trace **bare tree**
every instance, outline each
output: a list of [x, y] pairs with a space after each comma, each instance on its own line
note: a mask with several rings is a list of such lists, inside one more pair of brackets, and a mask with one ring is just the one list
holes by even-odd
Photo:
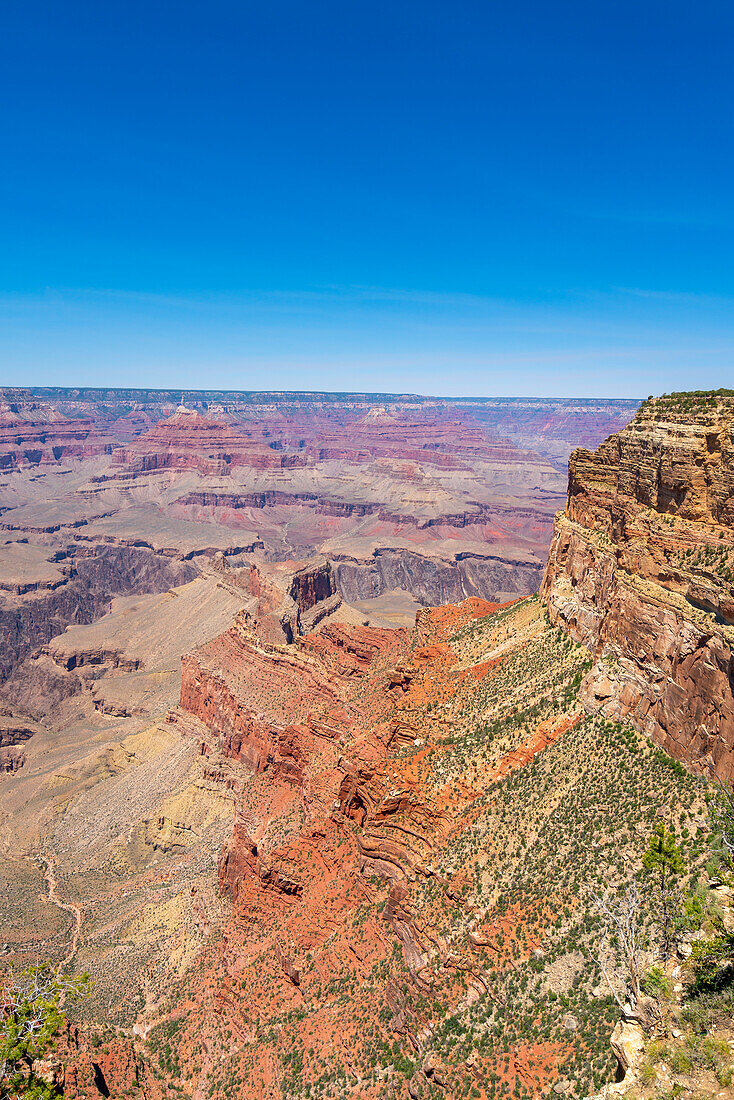
[[636, 885], [632, 883], [626, 887], [625, 891], [615, 897], [611, 890], [606, 890], [603, 895], [592, 894], [592, 903], [602, 922], [603, 930], [597, 957], [601, 971], [608, 986], [620, 1009], [624, 1009], [626, 1001], [634, 1009], [640, 997], [640, 988], [643, 942], [643, 933], [640, 917], [642, 902]]
[[64, 1021], [62, 1008], [65, 999], [81, 995], [87, 991], [89, 980], [87, 975], [80, 977], [65, 976], [47, 965], [32, 966], [18, 972], [11, 966], [0, 977], [0, 1097], [20, 1097], [26, 1094], [36, 1097], [52, 1096], [54, 1090], [35, 1074], [34, 1065], [51, 1050]]
[[725, 782], [720, 779], [713, 767], [709, 765], [709, 772], [716, 788], [716, 792], [709, 805], [713, 825], [720, 830], [721, 834], [723, 862], [730, 872], [734, 871], [734, 785], [729, 781]]

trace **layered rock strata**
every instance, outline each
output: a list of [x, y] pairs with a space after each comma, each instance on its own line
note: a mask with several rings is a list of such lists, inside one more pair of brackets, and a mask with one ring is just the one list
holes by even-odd
[[67, 418], [55, 406], [43, 401], [32, 400], [25, 391], [4, 391], [0, 396], [0, 471], [5, 472], [25, 467], [54, 464], [63, 459], [75, 458], [80, 459], [111, 452], [111, 445], [98, 430], [91, 418]]
[[[390, 613], [400, 614], [405, 600], [391, 596], [396, 588], [427, 605], [477, 594], [497, 601], [538, 589], [554, 516], [562, 502], [564, 482], [556, 456], [577, 424], [576, 438], [597, 441], [635, 406], [629, 402], [450, 402], [404, 395], [244, 394], [205, 392], [187, 395], [141, 391], [5, 391], [0, 409], [0, 529], [18, 542], [24, 537], [63, 546], [69, 538], [152, 549], [173, 557], [206, 559], [219, 551], [244, 563], [246, 554], [270, 561], [321, 556], [340, 563], [336, 573], [340, 595], [350, 601], [380, 601], [380, 607], [359, 609], [376, 623], [391, 599]], [[4, 563], [0, 553], [0, 589], [21, 593], [40, 581], [20, 577], [16, 562]], [[498, 426], [508, 424], [516, 412], [523, 438], [510, 441]]]
[[163, 592], [174, 586], [191, 580], [197, 574], [193, 566], [139, 547], [71, 543], [57, 551], [49, 550], [49, 561], [58, 567], [58, 576], [52, 584], [24, 584], [25, 591], [0, 592], [0, 683], [7, 679], [19, 663], [31, 652], [62, 632], [69, 624], [89, 624], [106, 612], [112, 596], [146, 592]]
[[509, 594], [521, 595], [538, 589], [542, 576], [542, 567], [532, 560], [518, 559], [487, 547], [485, 551], [458, 552], [453, 560], [421, 554], [408, 549], [376, 548], [369, 557], [357, 558], [343, 554], [335, 555], [332, 561], [337, 586], [343, 598], [349, 602], [372, 599], [392, 590], [399, 589], [411, 592], [417, 600], [426, 605], [459, 602], [471, 596], [509, 598]]
[[627, 718], [678, 759], [703, 767], [714, 766], [721, 777], [734, 776], [734, 397], [723, 394], [694, 395], [676, 394], [646, 401], [628, 427], [608, 439], [594, 452], [579, 448], [570, 458], [567, 508], [558, 516], [541, 592], [552, 622], [561, 625], [594, 653], [595, 664], [583, 687], [586, 704], [612, 718]]
[[[592, 445], [626, 423], [640, 404], [637, 400], [507, 398], [503, 399], [451, 399], [404, 394], [324, 393], [253, 393], [233, 391], [172, 391], [152, 390], [37, 388], [26, 390], [6, 388], [1, 391], [6, 402], [24, 406], [38, 401], [72, 419], [91, 419], [97, 427], [119, 440], [130, 440], [175, 412], [183, 395], [186, 406], [205, 416], [253, 427], [274, 424], [281, 430], [286, 419], [293, 422], [292, 438], [307, 440], [317, 425], [322, 438], [316, 445], [326, 452], [334, 448], [339, 455], [364, 451], [363, 439], [339, 440], [337, 430], [362, 418], [368, 430], [390, 425], [391, 418], [409, 418], [423, 429], [427, 420], [441, 419], [479, 422], [492, 439], [509, 441], [551, 457], [561, 467], [576, 444]], [[437, 455], [436, 465], [451, 465], [451, 460]], [[456, 451], [457, 438], [452, 432], [449, 450]], [[324, 428], [337, 429], [334, 442]]]
[[[601, 855], [586, 842], [590, 820], [615, 830], [614, 858], [630, 859], [630, 841], [609, 790], [623, 790], [623, 799], [664, 798], [679, 806], [670, 784], [696, 784], [662, 762], [646, 739], [582, 714], [576, 688], [589, 661], [585, 650], [551, 626], [535, 598], [500, 607], [473, 597], [458, 606], [419, 610], [412, 632], [329, 624], [286, 645], [259, 638], [257, 622], [241, 615], [225, 634], [185, 657], [181, 701], [186, 720], [196, 724], [207, 782], [225, 784], [236, 802], [233, 828], [220, 853], [217, 876], [231, 916], [205, 974], [216, 1016], [202, 1010], [199, 974], [188, 988], [186, 1046], [204, 1035], [215, 1046], [217, 1021], [243, 1045], [236, 1065], [244, 1080], [235, 1095], [271, 1100], [290, 1094], [332, 1095], [323, 1067], [346, 1066], [344, 1095], [373, 1100], [429, 1096], [437, 1081], [447, 1096], [491, 1095], [495, 1076], [510, 1095], [519, 1082], [529, 1095], [566, 1091], [566, 1078], [585, 1079], [574, 1096], [591, 1092], [590, 1075], [613, 1074], [607, 1047], [614, 1013], [592, 987], [598, 979], [576, 946], [584, 910], [578, 906], [576, 881]], [[215, 1095], [228, 1094], [229, 1085], [211, 1068], [205, 1087]], [[453, 1046], [452, 1016], [466, 1026], [466, 1046]], [[290, 1065], [296, 1051], [297, 1070], [282, 1090], [279, 1065]], [[394, 1067], [397, 1047], [407, 1059], [405, 1080]], [[372, 1058], [383, 1042], [390, 1044], [382, 1069]], [[605, 1051], [588, 1070], [590, 1043]], [[563, 1022], [572, 1011], [573, 1031]]]
[[305, 459], [297, 453], [283, 453], [279, 441], [269, 441], [267, 430], [245, 433], [224, 422], [205, 417], [196, 411], [181, 407], [174, 415], [142, 434], [128, 446], [116, 454], [116, 460], [128, 464], [136, 471], [145, 472], [167, 469], [195, 469], [205, 475], [227, 475], [233, 466], [246, 466], [258, 469], [278, 469], [305, 465]]

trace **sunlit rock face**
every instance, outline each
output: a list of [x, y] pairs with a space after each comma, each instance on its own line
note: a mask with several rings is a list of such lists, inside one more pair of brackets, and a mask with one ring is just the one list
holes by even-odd
[[668, 751], [687, 763], [714, 764], [721, 777], [734, 775], [734, 398], [723, 394], [695, 395], [680, 394], [646, 401], [628, 427], [605, 441], [594, 453], [580, 448], [570, 458], [567, 509], [556, 517], [554, 535], [541, 591], [552, 619], [591, 649], [597, 659], [583, 689], [587, 703], [609, 717], [626, 717]]

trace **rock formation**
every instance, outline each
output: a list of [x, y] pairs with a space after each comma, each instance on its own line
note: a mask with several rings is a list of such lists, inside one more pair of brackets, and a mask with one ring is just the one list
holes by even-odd
[[[14, 583], [10, 592], [7, 585], [0, 584], [0, 633], [3, 643], [0, 649], [0, 684], [10, 676], [16, 666], [31, 652], [61, 632], [71, 623], [91, 623], [105, 612], [113, 595], [140, 592], [160, 592], [191, 579], [196, 575], [194, 568], [187, 563], [157, 555], [148, 549], [103, 544], [98, 546], [75, 542], [60, 550], [48, 549], [47, 556], [33, 557], [35, 547], [25, 542], [7, 544], [28, 558], [22, 583]], [[0, 547], [0, 570], [5, 563], [2, 552], [5, 547]], [[53, 570], [53, 579], [46, 579], [49, 569]]]
[[258, 469], [278, 469], [305, 465], [305, 459], [297, 453], [282, 453], [277, 442], [268, 445], [268, 429], [244, 432], [224, 422], [206, 418], [196, 411], [182, 407], [171, 416], [143, 433], [127, 446], [116, 453], [116, 460], [131, 466], [133, 470], [144, 472], [166, 469], [195, 469], [205, 475], [228, 475], [232, 466], [246, 466]]
[[92, 419], [82, 418], [68, 419], [52, 404], [31, 399], [22, 391], [15, 392], [6, 390], [0, 396], [0, 470], [9, 471], [24, 467], [58, 463], [63, 458], [86, 458], [110, 451], [110, 444], [96, 428]]
[[541, 591], [551, 617], [591, 650], [596, 662], [584, 685], [584, 701], [608, 717], [628, 719], [678, 759], [705, 767], [712, 763], [722, 778], [734, 775], [734, 397], [725, 394], [673, 395], [646, 401], [628, 427], [611, 437], [594, 452], [579, 449], [570, 458], [567, 508], [556, 517], [553, 539]]
[[[400, 422], [408, 418], [418, 425], [442, 420], [482, 426], [494, 441], [510, 440], [517, 446], [552, 458], [563, 471], [569, 454], [577, 444], [592, 445], [626, 424], [640, 403], [634, 400], [571, 399], [449, 399], [402, 394], [318, 393], [251, 393], [235, 391], [181, 391], [37, 387], [26, 390], [4, 388], [5, 401], [22, 405], [38, 401], [56, 409], [67, 418], [91, 420], [97, 429], [119, 440], [130, 440], [175, 412], [183, 395], [186, 407], [208, 417], [253, 429], [274, 424], [278, 434], [291, 422], [290, 440], [307, 442], [317, 427], [328, 430], [319, 446], [327, 449], [332, 446], [331, 431], [339, 454], [363, 449], [363, 439], [371, 435], [376, 442], [381, 436], [389, 443], [400, 430]], [[346, 443], [343, 434], [344, 425], [358, 426], [358, 439]], [[452, 463], [438, 455], [435, 464]], [[458, 441], [450, 436], [450, 451]]]
[[37, 724], [26, 718], [20, 718], [0, 713], [0, 772], [15, 772], [25, 763], [26, 757], [22, 747], [38, 730]]
[[[231, 1057], [239, 1072], [238, 1095], [262, 1098], [298, 1095], [308, 1086], [318, 1097], [329, 1095], [331, 1073], [346, 1074], [342, 1095], [368, 1098], [461, 1095], [468, 1089], [490, 1097], [490, 1084], [539, 1094], [554, 1083], [577, 1096], [589, 1091], [597, 1073], [612, 1075], [613, 1008], [589, 988], [596, 983], [578, 946], [584, 937], [576, 884], [600, 858], [585, 840], [592, 813], [598, 836], [615, 836], [614, 860], [628, 859], [639, 809], [623, 822], [605, 794], [613, 785], [636, 807], [649, 791], [680, 806], [670, 784], [694, 784], [664, 764], [644, 741], [619, 745], [617, 727], [582, 714], [575, 686], [588, 662], [586, 650], [547, 623], [537, 599], [501, 607], [473, 597], [462, 604], [418, 612], [414, 631], [371, 629], [330, 620], [319, 629], [276, 642], [264, 637], [256, 618], [243, 612], [224, 634], [184, 657], [181, 711], [195, 726], [207, 780], [233, 791], [234, 823], [218, 859], [218, 879], [230, 913], [223, 942], [205, 964], [218, 1012], [243, 1048]], [[216, 1031], [196, 989], [186, 983], [188, 1035], [204, 1032], [217, 1051]], [[206, 1083], [216, 1096], [231, 1086], [211, 1061]], [[293, 1049], [297, 1052], [298, 1076], [288, 1076]], [[687, 793], [692, 812], [701, 813], [695, 798]]]
[[[344, 599], [357, 602], [364, 617], [395, 614], [407, 621], [404, 591], [424, 606], [474, 595], [500, 600], [537, 590], [563, 486], [557, 455], [573, 437], [598, 441], [635, 407], [633, 402], [455, 402], [409, 396], [243, 394], [206, 392], [184, 395], [153, 391], [5, 390], [0, 391], [0, 528], [14, 541], [27, 538], [31, 557], [46, 548], [65, 553], [70, 541], [143, 548], [187, 561], [222, 553], [238, 562], [326, 557], [334, 562], [337, 588]], [[20, 578], [14, 564], [7, 577], [0, 551], [0, 591], [36, 581]], [[499, 428], [510, 423], [515, 409], [519, 438], [509, 442]]]
[[[40, 942], [55, 961], [69, 956], [95, 980], [87, 1012], [99, 1034], [75, 1021], [62, 1080], [70, 1096], [103, 1092], [245, 1100], [363, 1100], [560, 1095], [577, 1098], [595, 1093], [616, 1071], [609, 1040], [619, 1011], [599, 985], [587, 896], [590, 881], [626, 882], [646, 843], [640, 827], [663, 806], [678, 839], [691, 851], [706, 822], [700, 782], [644, 736], [686, 760], [709, 752], [722, 775], [731, 774], [732, 506], [732, 398], [674, 397], [646, 403], [630, 426], [592, 451], [573, 454], [566, 512], [557, 516], [542, 598], [484, 599], [501, 581], [480, 573], [503, 552], [520, 588], [530, 587], [535, 558], [490, 541], [490, 530], [537, 535], [539, 486], [521, 502], [505, 476], [548, 477], [548, 467], [473, 428], [459, 440], [447, 411], [385, 400], [350, 409], [323, 401], [317, 410], [281, 398], [198, 410], [155, 428], [149, 407], [124, 411], [117, 397], [106, 406], [105, 431], [127, 418], [120, 453], [8, 473], [0, 570], [3, 609], [38, 602], [34, 623], [88, 566], [87, 590], [101, 593], [117, 560], [125, 585], [103, 617], [17, 649], [4, 692], [9, 713], [0, 719], [1, 842], [9, 870], [0, 905], [14, 954], [31, 959]], [[381, 591], [404, 584], [421, 596], [469, 596], [457, 604], [411, 610], [412, 629], [376, 627], [365, 606]], [[262, 468], [233, 458], [269, 451], [277, 463]], [[79, 527], [67, 527], [67, 500], [75, 500]], [[20, 636], [31, 627], [18, 617], [5, 625]], [[49, 484], [58, 493], [53, 509], [42, 500]], [[291, 453], [304, 465], [276, 464]]]

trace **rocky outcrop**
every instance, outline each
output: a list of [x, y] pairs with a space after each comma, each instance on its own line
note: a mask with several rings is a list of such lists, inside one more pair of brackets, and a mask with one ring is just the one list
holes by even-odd
[[[181, 707], [200, 720], [217, 739], [217, 747], [226, 758], [242, 760], [256, 773], [275, 763], [282, 773], [300, 782], [304, 768], [320, 739], [336, 739], [350, 726], [339, 683], [362, 675], [391, 632], [362, 627], [346, 630], [336, 625], [323, 627], [318, 635], [308, 635], [293, 646], [262, 643], [248, 616], [241, 615], [225, 634], [182, 659]], [[207, 754], [211, 749], [203, 743], [202, 751]]]
[[222, 559], [219, 564], [225, 574], [254, 599], [244, 618], [244, 622], [252, 626], [261, 640], [273, 643], [291, 642], [299, 635], [311, 630], [320, 622], [339, 608], [341, 601], [331, 564], [324, 560], [301, 563], [254, 564], [247, 570], [230, 572]]
[[116, 455], [116, 460], [129, 465], [135, 470], [142, 473], [167, 469], [193, 469], [204, 475], [227, 475], [232, 467], [245, 466], [261, 470], [290, 468], [307, 464], [300, 454], [285, 453], [269, 444], [266, 432], [260, 431], [245, 433], [224, 422], [207, 418], [196, 411], [181, 406], [172, 416], [145, 432]]
[[26, 755], [22, 747], [37, 731], [36, 724], [28, 719], [15, 717], [11, 715], [0, 715], [0, 772], [12, 773], [21, 768], [26, 761]]
[[556, 516], [554, 536], [541, 590], [551, 618], [591, 650], [596, 661], [583, 687], [586, 704], [610, 717], [629, 719], [670, 753], [689, 764], [714, 765], [720, 777], [734, 776], [734, 397], [725, 394], [679, 395], [647, 400], [629, 426], [593, 451], [576, 450], [570, 459], [568, 503], [565, 512]]
[[[378, 629], [331, 623], [288, 644], [272, 645], [260, 640], [258, 623], [241, 614], [227, 633], [183, 658], [181, 706], [207, 729], [199, 750], [211, 760], [210, 776], [218, 773], [217, 759], [242, 761], [256, 776], [266, 773], [275, 803], [288, 802], [287, 789], [295, 793], [309, 823], [317, 822], [314, 845], [319, 850], [318, 832], [327, 816], [338, 824], [349, 821], [357, 826], [354, 855], [362, 872], [400, 882], [411, 881], [429, 865], [434, 846], [446, 835], [452, 820], [444, 805], [410, 776], [398, 784], [385, 765], [389, 752], [420, 744], [419, 731], [410, 722], [411, 712], [437, 668], [450, 664], [441, 645], [425, 645], [409, 650], [409, 635], [403, 629]], [[299, 899], [308, 876], [300, 841], [282, 847], [259, 843], [263, 821], [244, 798], [239, 804], [233, 832], [219, 859], [220, 889], [241, 907], [256, 904], [259, 889]], [[429, 639], [495, 609], [497, 605], [472, 598], [455, 616], [423, 611], [415, 630], [415, 641]], [[364, 691], [370, 688], [371, 702], [365, 709]], [[550, 741], [547, 736], [533, 751], [539, 751]], [[396, 664], [394, 657], [401, 651], [406, 657]]]
[[83, 1028], [76, 1025], [66, 1025], [58, 1047], [41, 1068], [44, 1079], [71, 1100], [84, 1097], [112, 1097], [136, 1094], [147, 1100], [162, 1100], [166, 1091], [158, 1076], [142, 1055], [134, 1039], [116, 1034], [110, 1029], [103, 1031], [103, 1036], [89, 1027]]

